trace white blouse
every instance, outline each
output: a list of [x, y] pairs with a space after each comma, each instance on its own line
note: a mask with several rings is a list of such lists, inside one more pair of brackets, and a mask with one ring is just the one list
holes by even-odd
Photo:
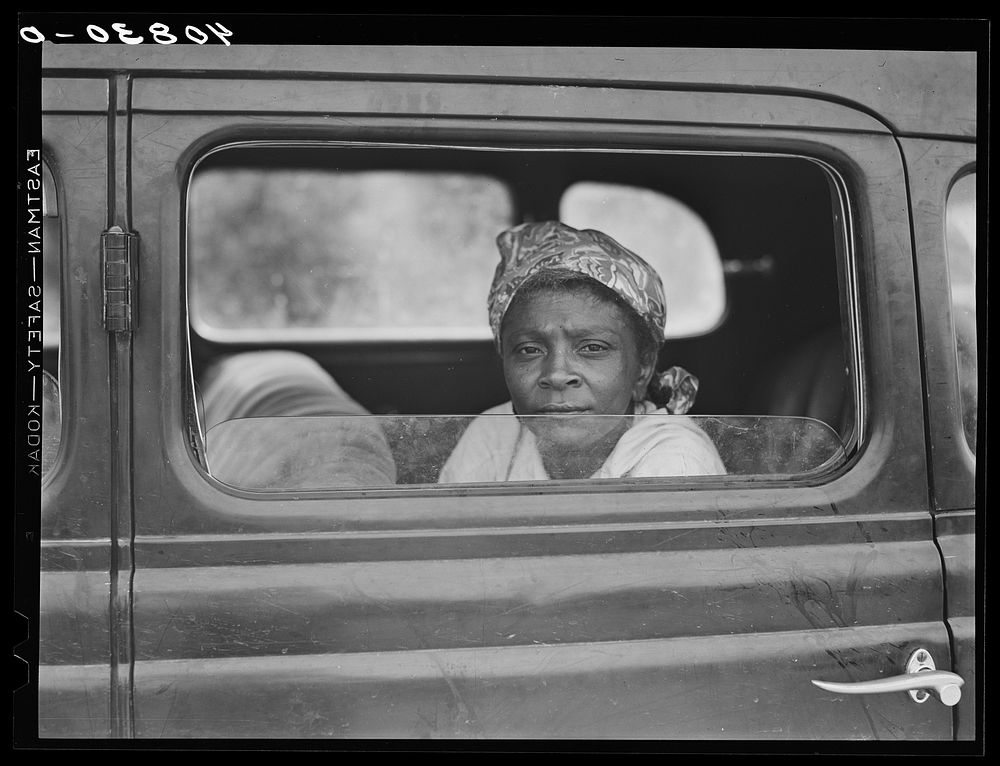
[[[688, 416], [672, 415], [647, 401], [637, 407], [636, 414], [641, 415], [621, 438], [604, 463], [590, 478], [605, 478], [716, 475], [726, 474], [726, 469], [711, 439]], [[443, 467], [438, 482], [443, 483], [543, 480], [550, 479], [537, 448], [534, 434], [514, 416], [511, 402], [488, 409], [470, 424]]]

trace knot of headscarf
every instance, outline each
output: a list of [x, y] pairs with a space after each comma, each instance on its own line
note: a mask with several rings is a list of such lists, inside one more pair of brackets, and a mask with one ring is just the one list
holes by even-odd
[[522, 224], [501, 233], [497, 238], [501, 259], [496, 269], [488, 299], [489, 319], [494, 338], [498, 344], [502, 320], [516, 292], [529, 277], [541, 271], [558, 269], [579, 272], [610, 288], [624, 299], [662, 338], [666, 319], [666, 304], [661, 278], [648, 263], [610, 237], [597, 230], [579, 230], [555, 221]]
[[698, 391], [699, 383], [698, 378], [680, 366], [673, 366], [662, 372], [655, 375], [649, 387], [650, 395], [654, 397], [655, 404], [664, 408], [668, 413], [678, 415], [685, 414], [692, 408]]

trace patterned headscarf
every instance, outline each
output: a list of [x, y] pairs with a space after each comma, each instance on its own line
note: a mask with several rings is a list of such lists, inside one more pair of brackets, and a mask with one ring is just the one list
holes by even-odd
[[[608, 287], [624, 299], [662, 340], [665, 327], [666, 305], [662, 282], [656, 271], [644, 260], [602, 232], [588, 229], [579, 230], [555, 221], [522, 224], [501, 233], [497, 238], [501, 259], [496, 269], [488, 299], [489, 320], [498, 349], [502, 320], [517, 291], [529, 277], [546, 270], [567, 270], [581, 273]], [[679, 366], [654, 375], [649, 392], [669, 413], [682, 414], [691, 408], [698, 390], [699, 380]]]
[[574, 229], [558, 221], [521, 224], [502, 233], [496, 238], [501, 260], [496, 269], [488, 300], [490, 326], [498, 344], [502, 320], [515, 294], [528, 277], [545, 270], [567, 270], [581, 273], [610, 288], [624, 299], [652, 328], [662, 338], [665, 325], [666, 305], [661, 279], [654, 269], [643, 259], [600, 231]]

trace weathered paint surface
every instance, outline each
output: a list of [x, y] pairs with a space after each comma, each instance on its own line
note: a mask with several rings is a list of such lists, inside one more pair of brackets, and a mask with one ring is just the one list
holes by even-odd
[[807, 92], [816, 97], [852, 101], [876, 113], [902, 132], [976, 136], [976, 56], [970, 52], [849, 51], [738, 49], [724, 50], [688, 49], [508, 47], [317, 46], [229, 48], [222, 57], [206, 47], [102, 45], [99, 58], [91, 46], [61, 44], [45, 47], [43, 65], [51, 69], [103, 71], [133, 68], [155, 73], [172, 70], [210, 72], [229, 70], [335, 74], [348, 79], [364, 77], [435, 80], [452, 79], [574, 83], [686, 88], [699, 85], [740, 89]]
[[159, 661], [137, 665], [137, 734], [143, 737], [235, 736], [324, 737], [398, 737], [740, 739], [937, 739], [950, 729], [950, 712], [941, 705], [915, 706], [905, 694], [843, 699], [816, 689], [809, 680], [823, 674], [854, 680], [882, 676], [917, 634], [934, 637], [931, 650], [946, 651], [947, 636], [938, 626], [905, 624], [891, 628], [765, 633], [738, 636], [476, 649], [404, 651], [242, 659]]
[[136, 579], [136, 654], [139, 659], [265, 655], [323, 651], [350, 652], [479, 645], [494, 646], [713, 635], [933, 621], [942, 592], [930, 543], [893, 543], [865, 546], [793, 546], [778, 548], [661, 551], [643, 553], [432, 561], [398, 561], [143, 570]]
[[954, 651], [954, 671], [966, 680], [962, 699], [956, 709], [956, 739], [973, 740], [977, 733], [977, 711], [981, 710], [982, 699], [977, 686], [977, 622], [983, 618], [983, 604], [977, 601], [977, 594], [983, 593], [981, 583], [977, 588], [976, 545], [976, 512], [969, 510], [938, 515], [935, 521], [938, 540], [944, 564], [947, 597], [946, 610], [946, 621], [952, 636]]

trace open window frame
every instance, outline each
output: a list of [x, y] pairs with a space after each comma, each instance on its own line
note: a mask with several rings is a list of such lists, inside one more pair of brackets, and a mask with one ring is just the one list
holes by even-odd
[[[488, 495], [523, 493], [627, 492], [696, 487], [736, 488], [742, 485], [815, 486], [846, 471], [864, 443], [867, 418], [860, 319], [856, 241], [848, 180], [835, 164], [805, 152], [763, 150], [754, 152], [680, 150], [668, 148], [621, 148], [590, 146], [544, 147], [444, 143], [440, 144], [342, 141], [257, 141], [221, 144], [197, 160], [188, 179], [188, 191], [197, 168], [207, 158], [233, 151], [245, 159], [260, 151], [283, 159], [278, 166], [309, 167], [309, 158], [330, 154], [335, 158], [325, 164], [353, 169], [426, 168], [493, 174], [514, 191], [514, 207], [518, 215], [530, 219], [542, 216], [555, 217], [550, 200], [559, 201], [563, 193], [581, 180], [597, 178], [618, 181], [624, 176], [606, 170], [622, 160], [636, 164], [674, 160], [692, 169], [700, 161], [719, 163], [748, 161], [792, 163], [822, 176], [829, 192], [829, 248], [834, 252], [838, 318], [847, 371], [849, 424], [841, 434], [844, 457], [802, 474], [762, 474], [747, 476], [664, 477], [623, 480], [550, 480], [543, 484], [518, 482], [476, 485], [474, 491]], [[380, 363], [406, 347], [417, 354], [427, 339], [367, 337], [364, 330], [318, 331], [300, 338], [277, 338], [285, 344], [311, 354], [324, 344], [339, 344], [357, 354], [372, 350], [373, 343], [384, 347], [385, 357], [373, 350]], [[357, 489], [337, 488], [261, 493], [219, 484], [236, 497], [292, 500], [305, 496], [319, 498], [374, 496], [389, 498], [402, 493], [431, 497], [446, 492], [469, 491], [470, 487], [416, 485]], [[538, 175], [533, 159], [546, 157], [547, 167], [562, 167], [546, 201], [524, 191], [532, 186], [530, 179]], [[234, 353], [260, 347], [258, 341], [204, 337], [193, 323], [190, 330], [194, 346], [209, 340]], [[464, 338], [464, 343], [475, 343], [487, 354], [492, 353], [492, 343], [485, 338]], [[431, 345], [461, 347], [463, 341], [455, 338], [440, 338]], [[506, 167], [520, 168], [520, 174], [502, 171]], [[655, 171], [648, 171], [647, 178], [655, 177]], [[192, 280], [189, 262], [188, 285]]]

